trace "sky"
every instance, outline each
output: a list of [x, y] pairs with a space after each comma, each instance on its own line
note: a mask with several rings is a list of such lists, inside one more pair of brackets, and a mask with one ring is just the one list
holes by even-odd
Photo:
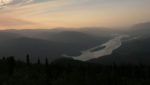
[[44, 29], [61, 28], [59, 27], [68, 28], [73, 28], [92, 27], [100, 27], [117, 28], [126, 27], [130, 26], [134, 24], [150, 21], [150, 0], [0, 0], [0, 28], [1, 30], [6, 29]]

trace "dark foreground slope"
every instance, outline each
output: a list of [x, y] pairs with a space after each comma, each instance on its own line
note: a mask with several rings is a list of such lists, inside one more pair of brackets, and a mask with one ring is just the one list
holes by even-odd
[[0, 85], [149, 85], [150, 83], [150, 67], [148, 66], [133, 66], [129, 65], [117, 66], [115, 64], [111, 66], [104, 66], [99, 64], [95, 64], [86, 62], [75, 61], [70, 59], [60, 59], [50, 64], [48, 64], [47, 59], [45, 64], [40, 64], [40, 59], [37, 64], [31, 64], [30, 62], [26, 63], [18, 61], [14, 61], [16, 60], [12, 57], [10, 57], [7, 59], [3, 58], [5, 59], [0, 60], [0, 66], [1, 70], [0, 71]]

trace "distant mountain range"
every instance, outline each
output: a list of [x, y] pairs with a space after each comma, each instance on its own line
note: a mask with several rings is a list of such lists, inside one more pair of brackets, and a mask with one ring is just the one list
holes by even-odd
[[81, 51], [98, 45], [103, 43], [111, 38], [111, 35], [103, 36], [104, 37], [99, 36], [84, 32], [83, 31], [81, 32], [73, 30], [55, 30], [51, 29], [53, 30], [8, 30], [0, 31], [0, 55], [1, 57], [6, 56], [14, 56], [18, 59], [25, 60], [25, 57], [27, 53], [31, 55], [31, 60], [35, 62], [38, 57], [42, 60], [41, 61], [45, 60], [46, 56], [51, 61], [55, 60], [53, 59], [61, 58], [63, 54], [72, 55], [79, 55]]
[[143, 23], [133, 26], [131, 29], [123, 31], [122, 30], [118, 30], [99, 28], [85, 28], [76, 30], [62, 29], [54, 29], [46, 30], [48, 29], [30, 30], [6, 30], [0, 31], [0, 55], [1, 57], [6, 56], [14, 56], [18, 59], [22, 60], [26, 60], [25, 59], [26, 54], [30, 54], [32, 62], [37, 61], [38, 56], [43, 62], [47, 56], [50, 62], [56, 59], [64, 57], [61, 55], [66, 54], [72, 56], [77, 56], [81, 54], [81, 51], [83, 51], [87, 49], [95, 47], [111, 39], [115, 36], [122, 34], [126, 34], [131, 36], [127, 40], [123, 41], [122, 46], [116, 50], [110, 55], [104, 56], [97, 59], [94, 59], [87, 61], [90, 62], [105, 64], [114, 64], [112, 63], [121, 64], [146, 64], [150, 65], [150, 44], [149, 46], [150, 40], [150, 23]]

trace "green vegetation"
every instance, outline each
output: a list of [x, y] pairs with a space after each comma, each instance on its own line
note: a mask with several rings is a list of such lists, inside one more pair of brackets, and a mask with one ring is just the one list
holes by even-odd
[[37, 63], [34, 63], [34, 64], [30, 62], [30, 57], [31, 56], [27, 55], [26, 63], [21, 61], [16, 61], [14, 56], [13, 58], [13, 56], [5, 58], [0, 59], [0, 69], [1, 67], [0, 74], [0, 85], [149, 85], [150, 83], [150, 66], [145, 66], [141, 65], [137, 66], [125, 65], [121, 65], [119, 66], [115, 64], [107, 66], [99, 64], [97, 64], [86, 62], [77, 61], [70, 59], [60, 59], [55, 61], [51, 63], [49, 63], [47, 58], [45, 59], [45, 63], [41, 62], [40, 63], [40, 59], [37, 59]]

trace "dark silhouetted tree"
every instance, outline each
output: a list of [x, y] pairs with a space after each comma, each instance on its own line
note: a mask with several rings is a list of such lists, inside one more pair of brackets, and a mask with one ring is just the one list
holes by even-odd
[[38, 58], [37, 64], [41, 64], [39, 57]]
[[46, 56], [45, 62], [45, 66], [46, 78], [46, 85], [51, 85], [50, 76], [51, 72], [50, 74], [49, 64], [48, 59]]
[[45, 63], [45, 65], [47, 68], [49, 64], [48, 59], [46, 56]]
[[26, 62], [29, 67], [30, 65], [30, 55], [28, 53], [26, 57]]
[[2, 57], [2, 60], [6, 60], [6, 58], [4, 57]]
[[11, 57], [8, 57], [8, 61], [9, 69], [9, 75], [13, 75], [15, 67], [15, 60], [13, 56], [9, 56]]

